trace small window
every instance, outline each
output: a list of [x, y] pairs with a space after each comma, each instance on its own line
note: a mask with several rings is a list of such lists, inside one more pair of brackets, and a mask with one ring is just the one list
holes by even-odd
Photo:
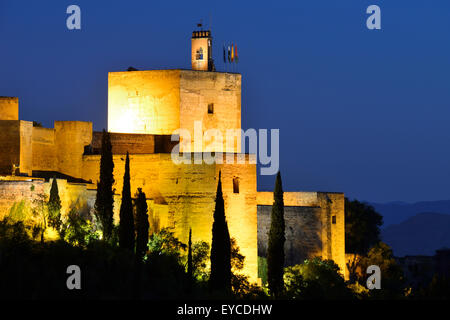
[[208, 114], [213, 114], [214, 112], [214, 105], [215, 104], [211, 103], [209, 104], [208, 105]]
[[238, 194], [239, 192], [239, 180], [236, 176], [234, 179], [233, 177], [233, 193]]
[[336, 216], [332, 216], [332, 224], [336, 224]]
[[196, 53], [196, 60], [203, 60], [203, 49], [201, 48], [197, 50]]

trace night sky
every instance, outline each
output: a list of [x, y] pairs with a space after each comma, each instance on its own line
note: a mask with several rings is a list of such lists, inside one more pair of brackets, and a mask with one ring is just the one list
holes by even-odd
[[[450, 199], [450, 0], [412, 0], [378, 1], [353, 0], [239, 1], [61, 1], [40, 1], [0, 0], [0, 96], [18, 96], [20, 100], [20, 119], [41, 121], [45, 127], [53, 127], [53, 120], [72, 120], [93, 121], [95, 131], [106, 127], [107, 111], [107, 72], [124, 71], [130, 66], [143, 70], [179, 68], [190, 69], [190, 36], [200, 18], [208, 26], [211, 16], [216, 68], [223, 72], [222, 43], [237, 43], [240, 59], [237, 71], [242, 73], [242, 128], [280, 128], [280, 158], [284, 189], [288, 191], [302, 190], [341, 191], [351, 198], [376, 202]], [[72, 4], [80, 5], [82, 14], [82, 31], [69, 31], [66, 27], [66, 8]], [[367, 30], [365, 9], [372, 4], [380, 5], [382, 13], [382, 30]], [[273, 189], [275, 176], [265, 176], [258, 179], [259, 190]]]

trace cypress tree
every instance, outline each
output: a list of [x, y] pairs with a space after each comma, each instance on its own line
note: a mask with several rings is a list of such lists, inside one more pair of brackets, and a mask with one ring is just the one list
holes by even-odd
[[54, 228], [59, 232], [60, 231], [61, 221], [61, 201], [59, 195], [57, 183], [56, 178], [54, 178], [52, 182], [48, 204], [49, 216], [48, 220], [49, 226], [53, 227]]
[[127, 249], [134, 251], [135, 241], [134, 218], [133, 213], [133, 209], [131, 196], [130, 183], [130, 174], [129, 155], [127, 151], [125, 165], [125, 169], [123, 181], [122, 200], [120, 208], [119, 240], [119, 247]]
[[269, 290], [272, 296], [277, 297], [283, 292], [284, 288], [283, 274], [284, 272], [284, 261], [285, 257], [284, 252], [285, 234], [284, 205], [282, 185], [280, 172], [277, 173], [274, 195], [274, 202], [272, 206], [271, 219], [271, 224], [269, 233], [267, 263], [267, 274]]
[[214, 215], [214, 220], [212, 230], [212, 234], [211, 257], [210, 255], [211, 265], [210, 289], [214, 291], [220, 291], [224, 293], [230, 292], [231, 288], [231, 245], [229, 232], [225, 215], [224, 202], [221, 183], [221, 174], [219, 171], [219, 178], [216, 197]]
[[104, 237], [105, 240], [110, 240], [112, 236], [113, 226], [113, 205], [114, 201], [113, 197], [114, 193], [113, 187], [114, 181], [113, 173], [114, 165], [112, 151], [112, 147], [110, 139], [110, 133], [103, 129], [101, 150], [100, 171], [100, 180], [97, 184], [97, 193], [95, 205], [97, 218], [100, 222]]
[[148, 246], [149, 232], [149, 224], [147, 211], [148, 207], [147, 206], [146, 197], [145, 193], [143, 193], [141, 188], [138, 189], [135, 195], [136, 197], [135, 203], [136, 213], [136, 245], [135, 266], [135, 270], [133, 280], [133, 296], [136, 300], [141, 297], [141, 292], [142, 266], [143, 262], [142, 259], [147, 250]]
[[147, 210], [147, 206], [146, 197], [145, 193], [143, 193], [141, 188], [138, 188], [136, 203], [136, 230], [137, 234], [136, 239], [136, 253], [137, 257], [142, 258], [147, 250], [148, 246], [149, 232], [149, 224]]
[[189, 232], [188, 251], [188, 262], [187, 266], [188, 286], [188, 292], [190, 292], [192, 287], [193, 274], [193, 270], [192, 251], [192, 229], [190, 229]]
[[103, 198], [103, 194], [102, 185], [99, 180], [98, 182], [97, 180], [97, 190], [95, 204], [94, 206], [95, 210], [95, 215], [98, 222], [99, 220], [99, 226], [103, 232], [103, 221], [102, 217], [103, 217], [104, 208], [103, 203], [104, 203]]

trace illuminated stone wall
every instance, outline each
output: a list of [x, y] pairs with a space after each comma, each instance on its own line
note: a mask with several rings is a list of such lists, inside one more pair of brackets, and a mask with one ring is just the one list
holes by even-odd
[[20, 173], [23, 173], [31, 176], [32, 172], [32, 132], [33, 126], [32, 122], [19, 120], [20, 124], [20, 165], [19, 169]]
[[113, 132], [125, 133], [172, 134], [174, 130], [179, 129], [180, 97], [180, 70], [153, 70], [149, 71], [140, 71], [110, 72], [108, 75], [108, 131]]
[[12, 164], [20, 164], [20, 122], [11, 120], [4, 120], [0, 122], [0, 144], [1, 148], [0, 159], [0, 173], [8, 175], [12, 173]]
[[92, 142], [92, 122], [70, 121], [55, 121], [55, 141], [58, 158], [58, 171], [67, 175], [74, 177], [82, 177], [82, 156], [84, 152], [84, 147]]
[[17, 97], [0, 97], [0, 120], [19, 120], [19, 102]]
[[[236, 239], [242, 253], [246, 257], [245, 264], [245, 271], [255, 282], [257, 277], [257, 228], [256, 205], [256, 165], [228, 164], [184, 164], [176, 165], [172, 160], [170, 154], [130, 155], [131, 190], [133, 195], [139, 187], [143, 189], [153, 208], [150, 214], [154, 220], [159, 221], [159, 228], [166, 226], [173, 228], [177, 237], [186, 244], [190, 228], [192, 228], [193, 241], [202, 240], [211, 243], [213, 215], [219, 170], [222, 172], [222, 181], [226, 215], [231, 236]], [[114, 155], [114, 176], [116, 181], [114, 186], [117, 196], [115, 202], [115, 219], [118, 223], [118, 214], [120, 206], [120, 196], [122, 189], [125, 160], [125, 155]], [[83, 160], [83, 180], [98, 181], [100, 155], [84, 155]], [[233, 193], [233, 178], [239, 179], [239, 193]]]
[[[344, 276], [346, 276], [345, 257], [345, 230], [344, 193], [310, 192], [284, 192], [286, 235], [285, 251], [286, 259], [286, 265], [289, 265], [301, 263], [304, 259], [319, 256], [324, 259], [333, 259], [339, 266]], [[268, 233], [270, 229], [270, 215], [273, 202], [273, 192], [257, 192], [258, 216], [258, 254], [264, 257], [267, 251]]]
[[0, 120], [0, 144], [1, 148], [0, 161], [0, 174], [11, 174], [13, 165], [19, 166], [15, 173], [17, 174], [21, 173], [31, 175], [32, 165], [31, 140], [32, 123], [27, 121], [13, 120]]
[[[201, 37], [203, 38], [192, 38], [191, 41], [191, 64], [192, 70], [198, 70], [207, 71], [208, 69], [208, 52], [209, 48], [208, 41], [212, 41], [210, 39], [206, 37]], [[202, 49], [203, 55], [202, 59], [197, 59], [197, 51], [201, 49], [200, 48]]]
[[[9, 177], [0, 177], [0, 221], [4, 216], [9, 214], [12, 207], [23, 201], [25, 204], [24, 209], [27, 214], [31, 214], [31, 208], [36, 205], [35, 201], [41, 199], [48, 201], [52, 180], [46, 182], [42, 179], [22, 177]], [[70, 183], [62, 179], [57, 179], [58, 189], [62, 207], [61, 210], [63, 220], [71, 209], [75, 209], [79, 212], [90, 212], [94, 205], [96, 192], [93, 185]], [[42, 194], [45, 198], [41, 198]]]
[[[123, 133], [141, 133], [171, 135], [177, 128], [187, 129], [194, 140], [194, 121], [202, 121], [201, 134], [208, 129], [219, 129], [225, 138], [227, 129], [241, 129], [241, 74], [184, 70], [154, 70], [147, 71], [114, 72], [109, 73], [108, 92], [108, 131]], [[208, 146], [204, 141], [197, 146], [192, 143], [190, 151], [198, 152], [211, 151], [241, 152], [240, 133], [231, 147], [227, 148], [224, 141], [219, 147]], [[212, 109], [212, 113], [208, 113], [208, 104]]]
[[[112, 152], [115, 154], [125, 154], [128, 152], [131, 154], [141, 154], [164, 153], [170, 153], [174, 145], [178, 143], [177, 141], [171, 142], [171, 136], [167, 135], [136, 134], [114, 133], [110, 133], [110, 137], [112, 148]], [[90, 149], [88, 152], [92, 154], [100, 154], [101, 150], [101, 143], [103, 132], [93, 132], [93, 139], [90, 145]]]
[[55, 137], [55, 129], [50, 128], [33, 127], [32, 134], [32, 156], [33, 170], [54, 171], [58, 171], [58, 162], [57, 160], [59, 155], [56, 148]]
[[[284, 248], [285, 254], [285, 266], [290, 266], [303, 263], [303, 260], [317, 256], [322, 256], [322, 233], [321, 208], [317, 207], [295, 206], [285, 206], [284, 214], [285, 222], [285, 235], [286, 239]], [[272, 206], [266, 205], [258, 205], [257, 209], [258, 219], [258, 255], [262, 257], [267, 257], [268, 235], [270, 228]]]
[[322, 224], [325, 226], [322, 230], [323, 234], [322, 239], [327, 239], [326, 248], [327, 246], [327, 252], [323, 251], [323, 256], [333, 260], [338, 264], [343, 272], [344, 276], [346, 276], [345, 257], [345, 202], [343, 193], [318, 192], [319, 205], [322, 209]]
[[0, 174], [9, 175], [12, 173], [12, 164], [19, 165], [19, 169], [15, 172], [31, 176], [33, 170], [42, 171], [57, 171], [73, 177], [81, 177], [82, 156], [84, 152], [84, 147], [92, 142], [92, 122], [68, 121], [55, 121], [55, 129], [34, 127], [31, 121], [0, 120], [0, 145], [2, 149], [0, 156]]
[[32, 150], [32, 156], [33, 170], [38, 171], [56, 171], [74, 177], [81, 177], [82, 156], [84, 152], [84, 147], [90, 144], [92, 140], [92, 122], [70, 121], [55, 121], [55, 129], [49, 128], [42, 128], [34, 127], [32, 131], [32, 147], [29, 149]]
[[16, 203], [23, 201], [26, 203], [25, 208], [28, 209], [31, 205], [34, 200], [38, 199], [38, 194], [42, 194], [44, 189], [44, 181], [39, 179], [35, 180], [29, 179], [25, 179], [21, 177], [0, 177], [0, 220], [4, 218], [10, 211], [12, 206]]
[[[172, 161], [170, 152], [174, 144], [170, 140], [170, 135], [179, 128], [187, 130], [194, 141], [186, 148], [182, 147], [180, 151], [190, 150], [199, 153], [208, 151], [226, 151], [236, 158], [241, 150], [241, 74], [187, 70], [154, 70], [150, 71], [111, 72], [108, 77], [108, 130], [111, 134], [114, 155], [115, 199], [115, 223], [118, 221], [126, 151], [130, 152], [131, 190], [133, 195], [139, 187], [146, 193], [149, 210], [149, 220], [153, 230], [157, 231], [164, 227], [171, 227], [179, 239], [187, 244], [189, 228], [193, 229], [193, 241], [203, 240], [210, 243], [218, 175], [221, 170], [226, 214], [231, 236], [236, 239], [245, 258], [245, 271], [253, 281], [257, 281], [257, 264], [258, 246], [263, 253], [270, 221], [270, 211], [273, 200], [273, 192], [257, 192], [256, 169], [254, 158], [244, 154], [245, 164], [194, 164], [191, 158], [190, 163], [177, 165]], [[0, 117], [0, 145], [4, 151], [0, 156], [0, 174], [11, 174], [11, 164], [20, 164], [20, 173], [31, 175], [33, 171], [56, 171], [69, 176], [90, 181], [94, 184], [76, 184], [58, 180], [64, 215], [72, 208], [82, 211], [92, 209], [95, 201], [95, 184], [99, 178], [101, 133], [92, 133], [92, 123], [76, 121], [56, 121], [53, 129], [32, 127], [32, 122], [18, 120], [18, 99], [2, 98], [0, 102], [0, 111], [5, 110]], [[297, 263], [306, 257], [318, 255], [325, 259], [333, 259], [345, 273], [345, 254], [344, 197], [343, 193], [301, 192], [285, 192], [287, 232], [286, 255], [289, 263]], [[33, 182], [38, 186], [35, 190], [49, 194], [50, 182], [19, 181], [0, 183], [0, 214], [8, 211], [12, 201], [35, 197], [27, 189]], [[208, 143], [203, 135], [209, 129], [218, 129], [225, 139], [227, 130], [234, 130], [239, 132], [230, 146], [224, 139], [219, 145]], [[201, 122], [200, 136], [194, 136], [196, 122]], [[234, 190], [233, 181], [238, 181], [239, 193]]]
[[[187, 129], [191, 135], [191, 139], [194, 139], [194, 127], [195, 121], [201, 121], [202, 125], [202, 133], [209, 129], [218, 129], [225, 139], [227, 129], [241, 129], [241, 74], [181, 70], [180, 99], [180, 128]], [[204, 139], [201, 144], [191, 144], [191, 151], [197, 152], [208, 151], [241, 152], [241, 140], [240, 130], [235, 142], [228, 148], [224, 140], [220, 147], [215, 145], [212, 139], [209, 145]], [[212, 105], [213, 113], [208, 113], [208, 105]]]
[[[95, 203], [96, 195], [96, 185], [92, 184], [75, 183], [71, 183], [64, 179], [57, 179], [58, 190], [61, 201], [62, 206], [61, 211], [63, 218], [73, 209], [80, 213], [91, 213]], [[53, 180], [52, 178], [44, 184], [44, 193], [48, 198], [50, 194], [51, 185]]]

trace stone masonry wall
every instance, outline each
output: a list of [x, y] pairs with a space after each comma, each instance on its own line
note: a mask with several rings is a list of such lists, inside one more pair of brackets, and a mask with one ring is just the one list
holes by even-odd
[[[187, 129], [190, 133], [192, 141], [191, 147], [191, 151], [196, 152], [208, 151], [241, 152], [241, 145], [240, 130], [235, 143], [228, 147], [225, 140], [227, 129], [241, 130], [241, 75], [228, 73], [182, 70], [180, 84], [180, 128]], [[217, 129], [221, 132], [223, 139], [222, 143], [216, 146], [213, 138], [209, 143], [205, 139], [200, 143], [194, 145], [194, 127], [195, 121], [201, 121], [202, 125], [202, 133], [209, 129]], [[208, 113], [208, 105], [212, 104], [213, 113]]]
[[50, 128], [33, 127], [32, 134], [32, 144], [33, 170], [54, 171], [58, 170], [57, 164], [58, 154], [56, 149], [55, 136], [55, 130]]
[[[309, 259], [313, 257], [322, 255], [322, 232], [321, 209], [318, 207], [301, 207], [285, 206], [285, 234], [286, 240], [284, 249], [285, 251], [285, 266], [289, 266], [302, 263], [305, 259]], [[270, 228], [270, 218], [272, 206], [262, 205], [257, 205], [258, 223], [258, 256], [267, 257], [268, 236]]]
[[[167, 135], [136, 134], [118, 133], [110, 132], [110, 136], [113, 154], [125, 154], [128, 152], [131, 154], [141, 154], [164, 153], [170, 153], [173, 147], [177, 142], [171, 142], [171, 136]], [[92, 150], [88, 150], [93, 154], [99, 154], [101, 150], [102, 132], [93, 132], [93, 138], [90, 146]]]
[[[289, 258], [287, 263], [291, 263], [301, 261], [306, 257], [319, 256], [324, 259], [332, 259], [341, 269], [342, 274], [346, 277], [345, 256], [345, 228], [344, 193], [314, 192], [284, 192], [285, 215], [286, 227], [286, 238], [285, 255]], [[257, 192], [258, 216], [258, 250], [259, 254], [264, 254], [267, 249], [267, 235], [270, 228], [270, 217], [271, 207], [273, 203], [273, 192]], [[295, 230], [303, 228], [304, 232], [300, 230]], [[306, 239], [304, 244], [302, 237]]]
[[180, 70], [153, 70], [149, 71], [140, 71], [110, 72], [108, 75], [108, 132], [126, 133], [171, 134], [175, 130], [179, 128], [179, 116], [180, 110], [179, 106], [180, 96]]
[[17, 97], [2, 97], [4, 96], [0, 97], [0, 120], [19, 120], [19, 101]]
[[82, 177], [82, 156], [84, 153], [84, 148], [92, 142], [92, 122], [72, 121], [55, 121], [55, 142], [57, 153], [57, 167], [59, 172], [74, 177]]
[[[149, 71], [115, 72], [109, 73], [108, 102], [108, 131], [122, 133], [140, 133], [166, 135], [171, 135], [179, 128], [188, 130], [192, 141], [194, 138], [194, 121], [202, 121], [202, 130], [200, 134], [209, 129], [218, 129], [225, 138], [227, 129], [241, 129], [241, 74], [184, 70], [153, 70]], [[220, 149], [210, 145], [205, 140], [197, 147], [192, 142], [190, 152], [213, 151], [241, 152], [240, 130], [236, 142], [228, 149], [224, 140], [221, 144]], [[213, 113], [208, 113], [208, 105], [212, 105]], [[186, 151], [182, 146], [180, 151]]]
[[[37, 179], [21, 177], [13, 177], [2, 177], [0, 180], [0, 220], [9, 213], [12, 207], [24, 200], [26, 210], [32, 207], [35, 200], [43, 199], [39, 196], [43, 195], [46, 202], [48, 201], [52, 180], [48, 181], [41, 179]], [[91, 186], [84, 184], [69, 183], [65, 180], [57, 178], [58, 190], [61, 201], [62, 207], [61, 211], [63, 218], [67, 215], [70, 210], [74, 208], [78, 212], [88, 212], [93, 208], [95, 201], [96, 190]]]
[[[242, 253], [245, 257], [245, 271], [255, 282], [257, 278], [257, 227], [256, 204], [256, 165], [244, 164], [194, 164], [192, 158], [190, 164], [182, 164], [178, 165], [173, 162], [170, 154], [150, 154], [146, 155], [130, 155], [131, 191], [133, 195], [138, 188], [142, 188], [148, 199], [153, 201], [153, 204], [160, 206], [152, 214], [166, 215], [153, 217], [161, 222], [161, 227], [165, 226], [173, 228], [177, 237], [187, 244], [189, 228], [192, 228], [193, 242], [201, 240], [211, 243], [213, 215], [219, 170], [222, 172], [222, 182], [225, 205], [225, 210], [231, 236], [236, 239]], [[98, 180], [100, 155], [84, 155], [83, 160], [83, 179], [94, 182]], [[114, 171], [116, 195], [119, 199], [122, 191], [125, 155], [114, 155]], [[239, 179], [239, 193], [233, 193], [233, 178]], [[120, 202], [116, 201], [115, 206], [115, 215], [117, 219]]]
[[12, 165], [14, 164], [19, 165], [20, 161], [20, 122], [12, 120], [2, 120], [0, 123], [0, 144], [1, 148], [0, 157], [0, 174], [6, 174], [8, 175], [12, 173]]

